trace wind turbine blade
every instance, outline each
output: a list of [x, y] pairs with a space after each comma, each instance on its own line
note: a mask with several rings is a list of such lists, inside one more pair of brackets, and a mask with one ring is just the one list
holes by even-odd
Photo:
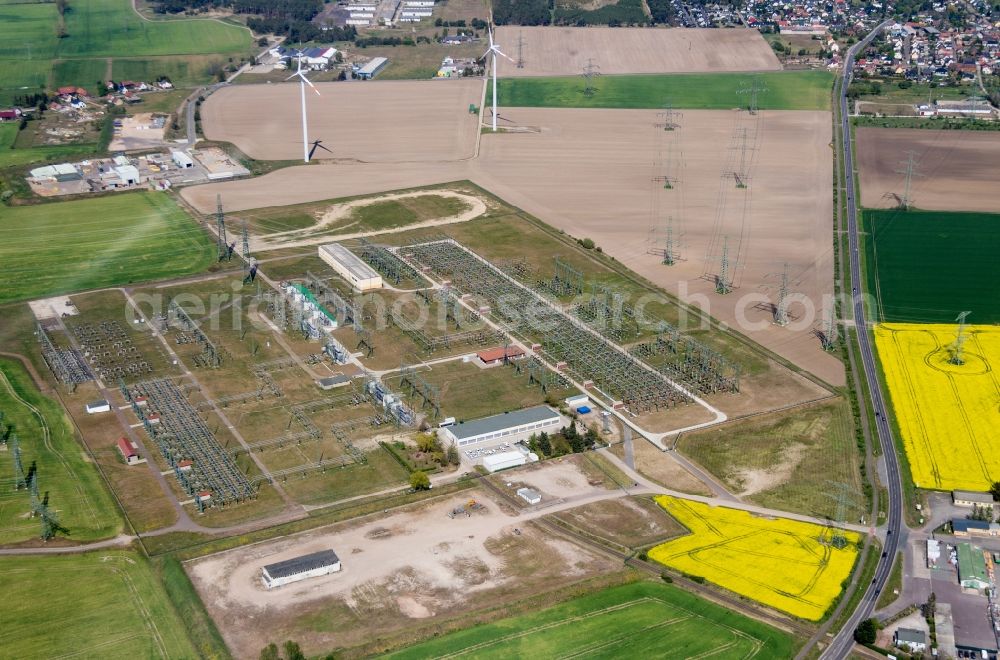
[[512, 62], [516, 62], [512, 58], [508, 56], [497, 48], [495, 48], [494, 51], [497, 55], [498, 54], [503, 57]]
[[485, 59], [493, 50], [492, 46], [486, 50], [483, 54], [480, 59]]
[[321, 95], [320, 93], [313, 83], [307, 78], [303, 75], [299, 74], [303, 81], [310, 86], [317, 95]]
[[297, 72], [289, 76], [284, 80], [292, 80], [290, 79], [294, 78], [299, 75]]
[[316, 143], [316, 147], [325, 151], [332, 154], [333, 152], [329, 149], [324, 146], [318, 141]]
[[488, 30], [490, 47], [492, 50], [494, 43], [493, 32], [492, 25], [490, 25]]

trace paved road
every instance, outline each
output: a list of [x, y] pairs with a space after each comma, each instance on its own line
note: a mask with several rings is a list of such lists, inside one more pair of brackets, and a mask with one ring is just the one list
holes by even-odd
[[847, 213], [849, 244], [849, 260], [852, 285], [852, 303], [864, 373], [876, 415], [876, 429], [886, 466], [888, 499], [887, 525], [884, 552], [878, 564], [873, 582], [867, 585], [859, 585], [865, 592], [856, 609], [824, 652], [822, 658], [839, 659], [848, 657], [854, 645], [853, 631], [862, 620], [871, 616], [879, 593], [888, 580], [899, 545], [899, 533], [902, 526], [903, 494], [893, 435], [884, 413], [886, 406], [878, 380], [874, 353], [866, 319], [859, 252], [858, 219], [848, 101], [846, 93], [851, 80], [854, 58], [890, 21], [885, 21], [849, 50], [844, 58], [844, 73], [839, 100], [847, 200]]

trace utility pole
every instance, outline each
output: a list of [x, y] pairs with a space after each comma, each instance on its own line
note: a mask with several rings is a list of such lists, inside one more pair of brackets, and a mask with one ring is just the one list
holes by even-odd
[[587, 63], [583, 68], [582, 76], [586, 82], [584, 92], [585, 96], [592, 97], [596, 89], [593, 85], [593, 78], [600, 75], [599, 71], [600, 67], [593, 62], [593, 58], [588, 58]]
[[224, 214], [223, 208], [221, 200], [221, 195], [217, 195], [217, 210], [216, 214], [218, 241], [218, 261], [223, 261], [229, 256], [229, 249], [226, 236]]

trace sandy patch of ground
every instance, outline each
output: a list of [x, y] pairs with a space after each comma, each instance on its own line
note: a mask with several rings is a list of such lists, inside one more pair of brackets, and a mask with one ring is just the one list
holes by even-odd
[[781, 462], [767, 469], [754, 470], [750, 469], [743, 469], [738, 471], [734, 477], [742, 484], [742, 489], [738, 496], [744, 497], [775, 488], [789, 481], [795, 469], [802, 459], [807, 447], [800, 444], [793, 444], [784, 449], [785, 459]]
[[543, 27], [499, 26], [496, 32], [497, 42], [508, 55], [516, 59], [519, 34], [523, 37], [523, 68], [517, 68], [516, 63], [500, 58], [499, 63], [500, 77], [525, 76], [578, 75], [591, 56], [604, 74], [780, 70], [781, 66], [773, 51], [757, 30], [739, 29], [695, 29], [673, 28]]
[[[517, 124], [542, 127], [540, 132], [483, 135], [480, 157], [467, 162], [440, 163], [432, 167], [412, 163], [384, 165], [342, 163], [283, 169], [258, 179], [186, 188], [181, 195], [203, 213], [214, 211], [216, 193], [223, 194], [228, 210], [240, 210], [335, 198], [468, 179], [553, 226], [578, 237], [590, 237], [608, 253], [644, 277], [834, 385], [844, 384], [844, 367], [836, 357], [823, 351], [815, 334], [825, 297], [833, 291], [831, 122], [829, 112], [764, 112], [752, 184], [752, 201], [745, 260], [735, 271], [738, 288], [724, 297], [715, 293], [713, 282], [702, 277], [707, 270], [716, 270], [715, 258], [708, 260], [720, 189], [720, 176], [730, 155], [737, 111], [685, 111], [681, 120], [680, 147], [684, 155], [680, 186], [669, 192], [651, 180], [661, 149], [656, 111], [575, 109], [509, 108], [505, 112]], [[669, 206], [673, 191], [682, 194], [682, 213], [677, 227], [682, 261], [668, 268], [650, 251], [649, 232], [654, 220], [652, 209]], [[790, 289], [804, 301], [789, 306], [794, 322], [785, 328], [771, 324], [772, 312], [757, 306], [762, 297], [774, 296], [785, 263], [789, 270]], [[739, 227], [728, 226], [726, 233], [739, 232]], [[658, 213], [656, 227], [665, 224]]]
[[[318, 219], [317, 225], [309, 228], [276, 233], [253, 238], [250, 246], [256, 251], [280, 248], [297, 247], [327, 242], [333, 239], [344, 240], [370, 236], [395, 231], [402, 231], [465, 222], [485, 214], [487, 210], [486, 204], [478, 196], [444, 190], [420, 191], [367, 198], [330, 206]], [[342, 233], [323, 233], [326, 228], [349, 216], [354, 209], [375, 203], [428, 195], [457, 199], [467, 203], [468, 209], [457, 215], [420, 222], [393, 229], [356, 232], [346, 231]], [[350, 229], [349, 225], [343, 229]]]
[[[383, 633], [412, 626], [416, 622], [467, 610], [468, 604], [499, 589], [497, 599], [509, 597], [506, 587], [517, 580], [522, 597], [542, 584], [547, 588], [613, 568], [613, 562], [565, 541], [548, 538], [531, 525], [510, 516], [483, 493], [475, 491], [375, 520], [343, 523], [194, 560], [185, 566], [235, 657], [254, 657], [269, 641], [296, 638], [309, 654], [366, 642]], [[343, 571], [266, 591], [262, 585], [259, 572], [263, 565], [328, 548], [334, 549], [342, 559]], [[446, 513], [471, 497], [487, 506], [470, 517], [447, 518]], [[521, 533], [514, 533], [514, 522]]]
[[[310, 141], [319, 139], [332, 153], [317, 148], [314, 158], [386, 163], [450, 161], [473, 156], [479, 117], [468, 112], [469, 104], [480, 104], [483, 81], [471, 78], [454, 80], [398, 81], [380, 81], [376, 83], [316, 83], [320, 95], [306, 92]], [[299, 88], [297, 83], [227, 86], [212, 94], [201, 107], [202, 123], [207, 139], [232, 142], [247, 155], [257, 159], [292, 160], [303, 158]]]
[[767, 372], [742, 377], [740, 383], [740, 391], [738, 395], [726, 394], [715, 394], [704, 397], [709, 403], [723, 411], [731, 418], [766, 411], [774, 410], [831, 396], [830, 392], [812, 381], [769, 360]]
[[[704, 483], [689, 472], [675, 460], [670, 452], [661, 451], [651, 443], [641, 438], [634, 438], [633, 447], [636, 470], [643, 475], [668, 489], [692, 494], [709, 496], [713, 493]], [[619, 457], [623, 456], [624, 451], [620, 446], [616, 446], [613, 450]]]
[[587, 477], [577, 466], [577, 459], [571, 456], [534, 464], [518, 471], [505, 480], [503, 474], [498, 477], [506, 483], [514, 483], [516, 487], [526, 486], [539, 492], [543, 498], [543, 502], [584, 495], [607, 492], [602, 485], [591, 485]]
[[649, 498], [622, 498], [614, 500], [604, 500], [561, 512], [555, 516], [560, 520], [627, 547], [639, 547], [660, 541], [666, 538], [682, 534], [687, 531]]
[[164, 113], [159, 113], [162, 122], [158, 128], [154, 127], [154, 113], [138, 113], [137, 114], [120, 118], [121, 127], [116, 129], [109, 145], [109, 151], [125, 151], [149, 149], [155, 149], [164, 146], [165, 125], [165, 117]]
[[902, 129], [861, 127], [856, 130], [856, 147], [860, 177], [862, 206], [873, 208], [889, 208], [899, 204], [896, 196], [904, 192], [905, 176], [898, 171], [905, 170], [905, 162], [911, 150], [917, 158], [919, 176], [913, 179], [911, 187], [912, 204], [920, 209], [966, 211], [996, 212], [1000, 204], [1000, 192], [995, 167], [1000, 160], [1000, 133], [980, 131]]

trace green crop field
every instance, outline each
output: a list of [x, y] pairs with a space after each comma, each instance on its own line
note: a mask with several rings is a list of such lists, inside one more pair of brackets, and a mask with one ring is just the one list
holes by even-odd
[[[596, 90], [590, 97], [584, 94], [585, 81], [579, 76], [557, 77], [533, 77], [500, 79], [498, 93], [501, 105], [509, 107], [642, 108], [662, 108], [668, 100], [676, 109], [730, 109], [748, 104], [748, 95], [737, 93], [750, 79], [747, 74], [733, 73], [703, 74], [612, 75], [594, 79]], [[759, 94], [759, 107], [763, 109], [786, 110], [829, 110], [832, 75], [825, 71], [788, 71], [755, 74], [767, 91]], [[491, 102], [488, 92], [487, 105]]]
[[972, 311], [969, 322], [981, 324], [1000, 323], [1000, 298], [995, 294], [996, 283], [1000, 281], [1000, 261], [996, 258], [1000, 248], [1000, 214], [936, 211], [865, 210], [862, 215], [865, 232], [865, 254], [868, 291], [874, 295], [879, 321], [933, 323], [952, 322], [961, 311]]
[[137, 553], [118, 550], [105, 550], [81, 555], [37, 557], [0, 557], [0, 587], [5, 595], [3, 624], [0, 628], [0, 646], [5, 657], [35, 658], [78, 657], [130, 660], [136, 658], [193, 658], [198, 656], [188, 637], [185, 624], [176, 614], [145, 558]]
[[530, 658], [563, 657], [609, 658], [626, 657], [700, 657], [704, 656], [789, 658], [794, 656], [795, 640], [787, 634], [668, 585], [642, 582], [608, 589], [535, 613], [511, 618], [446, 635], [403, 650], [390, 656], [396, 658], [460, 657], [493, 658], [525, 657]]
[[[91, 88], [105, 76], [108, 57], [140, 58], [146, 56], [194, 56], [181, 78], [185, 84], [207, 82], [210, 75], [198, 56], [209, 55], [241, 56], [250, 53], [251, 32], [239, 26], [212, 19], [147, 20], [140, 17], [132, 7], [131, 0], [72, 0], [65, 14], [65, 38], [57, 37], [59, 17], [55, 3], [29, 4], [8, 4], [0, 1], [0, 104], [8, 103], [19, 94], [39, 91], [41, 87], [70, 84]], [[162, 73], [179, 72], [179, 65], [170, 65]]]
[[0, 274], [0, 303], [101, 287], [112, 286], [201, 272], [213, 262], [216, 254], [212, 241], [169, 196], [155, 192], [136, 192], [82, 200], [10, 208], [0, 206], [0, 263], [5, 264]]
[[[27, 473], [34, 465], [39, 493], [49, 495], [49, 505], [56, 513], [60, 525], [67, 530], [61, 535], [80, 542], [115, 536], [121, 531], [121, 522], [116, 509], [97, 472], [74, 437], [74, 432], [59, 403], [41, 394], [19, 362], [0, 358], [0, 410], [4, 413], [3, 422], [13, 428], [19, 439], [23, 468]], [[13, 486], [13, 452], [9, 450], [0, 454], [0, 544], [10, 544], [38, 538], [40, 531], [39, 520], [25, 516], [30, 510], [30, 493], [25, 489], [14, 491]]]
[[[17, 122], [0, 123], [0, 168], [47, 161], [59, 161], [77, 155], [90, 154], [96, 149], [96, 145], [88, 144], [79, 144], [60, 146], [20, 148], [14, 150], [13, 146], [18, 134], [19, 127]], [[0, 217], [4, 212], [0, 210]]]

